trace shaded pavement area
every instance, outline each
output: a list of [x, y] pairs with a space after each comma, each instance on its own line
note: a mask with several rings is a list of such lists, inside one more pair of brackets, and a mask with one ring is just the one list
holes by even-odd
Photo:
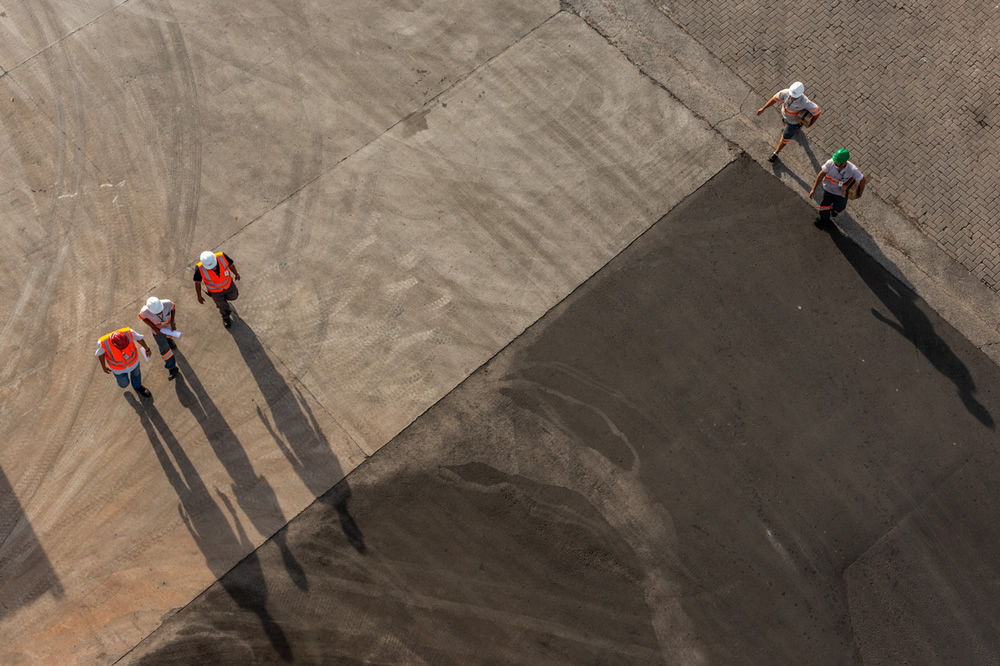
[[[128, 654], [121, 664], [200, 663], [803, 663], [995, 663], [1000, 657], [1000, 631], [992, 592], [1000, 565], [995, 549], [1000, 509], [991, 492], [1000, 476], [993, 449], [1000, 394], [998, 368], [837, 230], [809, 226], [809, 206], [746, 157], [728, 166], [311, 507]], [[309, 586], [299, 585], [284, 563], [291, 553]], [[351, 496], [350, 522], [334, 507]]]

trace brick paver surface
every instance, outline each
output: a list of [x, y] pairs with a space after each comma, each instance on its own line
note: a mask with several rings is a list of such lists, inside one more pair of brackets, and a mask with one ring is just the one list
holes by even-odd
[[[805, 82], [806, 94], [825, 111], [820, 121], [807, 134], [816, 158], [822, 162], [834, 148], [847, 147], [875, 190], [948, 253], [995, 291], [1000, 289], [1000, 225], [996, 224], [1000, 207], [996, 156], [1000, 155], [998, 98], [1000, 94], [1000, 70], [997, 66], [1000, 28], [1000, 7], [996, 0], [949, 3], [942, 0], [915, 0], [795, 2], [791, 0], [655, 0], [660, 9], [760, 93], [760, 105], [772, 94], [797, 79]], [[780, 124], [774, 114], [776, 141]], [[801, 150], [794, 143], [785, 150]]]

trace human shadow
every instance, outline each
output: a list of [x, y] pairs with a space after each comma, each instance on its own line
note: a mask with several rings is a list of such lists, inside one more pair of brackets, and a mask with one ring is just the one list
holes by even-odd
[[197, 374], [181, 353], [174, 351], [181, 373], [174, 379], [174, 386], [179, 402], [192, 413], [217, 457], [223, 465], [232, 480], [231, 489], [239, 505], [261, 536], [274, 539], [281, 552], [285, 567], [292, 581], [301, 589], [308, 589], [308, 580], [304, 570], [286, 544], [283, 528], [287, 522], [273, 488], [264, 476], [257, 474], [242, 444], [203, 386]]
[[[229, 519], [213, 497], [175, 436], [151, 401], [142, 404], [130, 393], [125, 393], [125, 399], [137, 413], [155, 454], [169, 482], [180, 500], [178, 511], [182, 520], [201, 551], [210, 570], [232, 599], [242, 608], [256, 614], [273, 648], [285, 662], [293, 661], [292, 648], [280, 625], [274, 621], [267, 608], [268, 590], [255, 549], [242, 527], [228, 497], [216, 489], [216, 493], [228, 512]], [[248, 552], [238, 567], [242, 575], [235, 577], [227, 576], [235, 560]], [[248, 577], [255, 582], [251, 585], [243, 584]]]
[[[230, 331], [269, 408], [270, 418], [258, 407], [258, 416], [303, 483], [319, 501], [330, 506], [337, 512], [342, 530], [350, 543], [358, 553], [365, 554], [366, 547], [363, 535], [347, 506], [352, 493], [346, 479], [341, 479], [332, 489], [326, 479], [343, 477], [343, 470], [308, 402], [298, 386], [292, 388], [275, 366], [266, 350], [250, 326], [243, 319], [235, 321]], [[321, 475], [310, 473], [315, 467], [326, 472]]]
[[[911, 342], [920, 353], [931, 363], [934, 368], [954, 384], [962, 402], [971, 415], [988, 428], [994, 429], [994, 421], [988, 410], [974, 398], [976, 386], [967, 367], [936, 332], [929, 318], [918, 305], [916, 293], [891, 274], [855, 242], [849, 238], [835, 224], [826, 224], [819, 227], [829, 234], [835, 245], [856, 272], [887, 309], [890, 317], [873, 308], [871, 312], [876, 319], [889, 326]], [[838, 224], [851, 231], [852, 235], [867, 234], [846, 212], [838, 215]]]
[[49, 592], [57, 599], [62, 599], [65, 593], [57, 575], [42, 547], [12, 486], [0, 467], [0, 600], [0, 620], [34, 601]]
[[821, 163], [816, 156], [811, 148], [811, 144], [808, 138], [804, 133], [804, 131], [800, 131], [794, 138], [801, 147], [810, 161], [813, 168], [813, 174], [818, 173], [821, 167]]
[[805, 189], [809, 189], [812, 185], [801, 178], [791, 169], [787, 166], [779, 159], [774, 163], [772, 165], [772, 171], [774, 175], [780, 178], [782, 174], [786, 174], [793, 180]]

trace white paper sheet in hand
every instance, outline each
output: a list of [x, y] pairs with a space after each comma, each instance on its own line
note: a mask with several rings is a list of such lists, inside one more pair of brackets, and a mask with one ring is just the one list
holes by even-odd
[[181, 332], [173, 330], [169, 328], [165, 327], [161, 327], [160, 330], [161, 333], [174, 338], [178, 338], [181, 336]]

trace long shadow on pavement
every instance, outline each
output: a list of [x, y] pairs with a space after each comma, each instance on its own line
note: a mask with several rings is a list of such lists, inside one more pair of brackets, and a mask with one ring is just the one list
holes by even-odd
[[[228, 497], [216, 490], [235, 526], [235, 531], [173, 433], [151, 401], [141, 405], [131, 393], [125, 393], [125, 398], [137, 413], [155, 454], [180, 501], [178, 509], [182, 520], [202, 552], [209, 568], [238, 606], [257, 615], [274, 649], [285, 662], [293, 661], [292, 649], [282, 629], [272, 618], [267, 608], [267, 587], [258, 583], [264, 578], [257, 555], [253, 552], [242, 560], [235, 576], [225, 576], [239, 555], [253, 550], [253, 545], [242, 528]], [[196, 651], [207, 659], [212, 653], [213, 638], [208, 637], [203, 648]]]
[[303, 569], [283, 541], [285, 533], [281, 529], [287, 522], [272, 486], [263, 476], [257, 474], [241, 443], [206, 391], [194, 370], [180, 351], [175, 353], [181, 373], [173, 382], [179, 402], [191, 411], [217, 456], [226, 469], [233, 482], [231, 488], [240, 506], [262, 536], [269, 538], [273, 535], [282, 551], [285, 567], [290, 577], [299, 588], [307, 589], [308, 583]]
[[[873, 316], [905, 337], [943, 375], [954, 383], [963, 405], [979, 422], [990, 429], [994, 429], [994, 420], [987, 408], [975, 399], [976, 385], [967, 367], [936, 332], [928, 316], [919, 308], [915, 292], [885, 270], [857, 244], [843, 234], [833, 224], [822, 227], [851, 266], [889, 311], [889, 317], [875, 309], [871, 310]], [[840, 217], [846, 218], [840, 223], [850, 225], [854, 234], [865, 232], [844, 213]]]
[[[237, 319], [230, 330], [242, 355], [270, 409], [271, 421], [261, 409], [257, 409], [258, 416], [306, 487], [321, 501], [333, 507], [338, 514], [342, 530], [354, 548], [360, 553], [366, 552], [364, 537], [348, 509], [351, 490], [345, 479], [341, 481], [331, 490], [328, 479], [344, 477], [342, 468], [312, 410], [298, 386], [293, 390], [275, 366], [266, 350], [250, 326], [243, 319]], [[314, 467], [324, 471], [318, 475], [310, 472]]]
[[56, 599], [64, 599], [64, 590], [23, 509], [13, 488], [4, 471], [0, 467], [0, 573], [0, 600], [0, 621], [47, 593], [51, 593]]

